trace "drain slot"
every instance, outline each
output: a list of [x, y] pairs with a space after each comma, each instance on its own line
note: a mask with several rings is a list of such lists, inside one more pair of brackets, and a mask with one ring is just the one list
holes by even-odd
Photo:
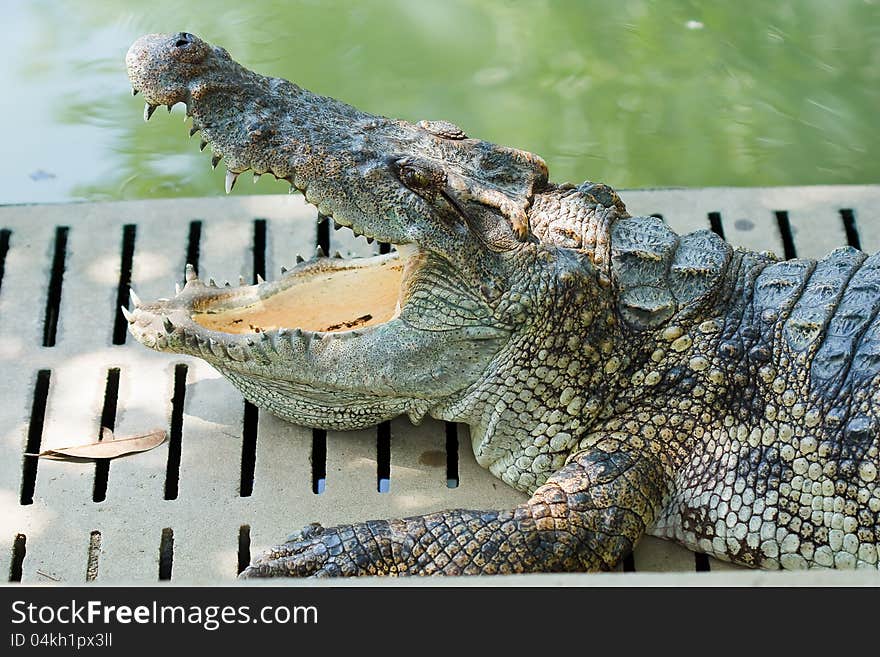
[[634, 556], [632, 552], [631, 552], [625, 556], [622, 563], [623, 572], [636, 572], [636, 568]]
[[459, 456], [458, 452], [459, 448], [458, 431], [458, 427], [456, 423], [446, 421], [445, 427], [446, 471], [446, 482], [447, 488], [457, 488], [459, 485]]
[[327, 435], [326, 430], [320, 429], [312, 429], [312, 436], [311, 462], [312, 482], [312, 490], [313, 494], [321, 494], [325, 491], [326, 483]]
[[253, 223], [253, 285], [258, 282], [257, 277], [266, 278], [266, 256], [267, 234], [267, 223], [265, 219], [255, 219]]
[[249, 566], [251, 558], [250, 553], [251, 540], [250, 533], [250, 526], [246, 524], [240, 526], [238, 538], [237, 569], [236, 574], [239, 574]]
[[[240, 478], [239, 493], [240, 497], [249, 497], [253, 494], [255, 470], [259, 417], [259, 409], [249, 401], [245, 400], [243, 418], [242, 447], [240, 465]], [[265, 278], [266, 268], [267, 225], [266, 219], [254, 219], [253, 224], [253, 239], [252, 243], [253, 267], [252, 283], [257, 284], [259, 279]]]
[[[860, 238], [858, 228], [856, 223], [854, 211], [851, 209], [840, 209], [839, 212], [843, 223], [848, 245], [861, 250]], [[2, 277], [2, 270], [0, 270], [0, 277]], [[2, 244], [0, 244], [0, 248], [2, 248]]]
[[57, 326], [59, 317], [63, 280], [65, 269], [67, 245], [69, 228], [65, 226], [56, 227], [53, 259], [48, 290], [44, 321], [43, 339], [42, 346], [47, 347], [52, 347], [56, 344]]
[[168, 458], [166, 472], [164, 499], [169, 500], [177, 499], [179, 488], [179, 475], [181, 456], [182, 436], [186, 381], [188, 368], [186, 364], [176, 364], [174, 372], [174, 383], [172, 399], [172, 411], [169, 438]]
[[723, 239], [725, 239], [721, 215], [719, 212], [709, 212], [708, 217], [710, 224], [710, 228], [712, 232], [713, 232]]
[[174, 538], [173, 531], [170, 527], [162, 530], [159, 554], [159, 568], [158, 577], [160, 581], [166, 581], [171, 580], [173, 564]]
[[40, 450], [46, 410], [51, 374], [50, 370], [39, 370], [37, 376], [34, 392], [26, 445], [26, 454], [23, 458], [23, 469], [20, 496], [20, 504], [29, 505], [33, 503], [35, 484], [39, 459], [36, 455]]
[[327, 216], [318, 214], [318, 218], [317, 231], [316, 246], [322, 249], [322, 250], [326, 256], [330, 253], [330, 221]]
[[202, 220], [192, 220], [189, 225], [189, 229], [185, 264], [191, 264], [197, 275], [199, 270], [200, 247], [202, 228]]
[[26, 555], [26, 535], [19, 533], [14, 538], [12, 554], [12, 562], [10, 567], [9, 582], [21, 582], [23, 570], [23, 562]]
[[11, 236], [12, 232], [8, 229], [2, 229], [0, 232], [0, 292], [2, 292], [2, 287], [5, 270], [6, 259], [10, 246]]
[[695, 565], [695, 570], [698, 572], [706, 572], [710, 571], [710, 567], [708, 557], [708, 555], [701, 553], [694, 553]]
[[[102, 439], [104, 426], [112, 432], [115, 428], [120, 376], [120, 368], [110, 368], [108, 372], [106, 381], [103, 406], [98, 434], [98, 441]], [[93, 490], [93, 502], [101, 502], [106, 499], [110, 464], [110, 459], [97, 459], [95, 463], [95, 476]]]
[[249, 497], [253, 494], [257, 442], [259, 415], [259, 409], [249, 401], [244, 401], [243, 436], [241, 458], [240, 486], [239, 491], [240, 497]]
[[100, 531], [92, 531], [90, 535], [87, 560], [86, 581], [96, 581], [98, 573], [99, 558], [102, 542], [102, 537]]
[[123, 225], [122, 246], [119, 280], [117, 291], [116, 302], [114, 307], [115, 317], [113, 331], [113, 345], [124, 345], [128, 332], [128, 323], [121, 311], [121, 307], [129, 308], [129, 303], [131, 280], [136, 234], [136, 226], [132, 224]]
[[782, 240], [785, 259], [797, 258], [796, 250], [793, 238], [793, 234], [787, 211], [776, 211], [775, 214], [780, 234]]
[[377, 490], [381, 493], [388, 493], [390, 489], [391, 459], [391, 428], [390, 421], [385, 421], [378, 425], [377, 430]]

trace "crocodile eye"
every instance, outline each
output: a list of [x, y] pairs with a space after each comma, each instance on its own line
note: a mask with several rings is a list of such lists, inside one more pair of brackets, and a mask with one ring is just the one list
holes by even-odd
[[413, 190], [418, 190], [433, 189], [442, 186], [446, 179], [445, 173], [440, 170], [434, 170], [424, 167], [408, 158], [404, 158], [399, 160], [395, 163], [397, 168], [397, 176], [404, 185]]
[[426, 170], [407, 164], [402, 164], [399, 169], [399, 176], [401, 180], [408, 188], [415, 189], [424, 189], [430, 187], [434, 181], [432, 177]]

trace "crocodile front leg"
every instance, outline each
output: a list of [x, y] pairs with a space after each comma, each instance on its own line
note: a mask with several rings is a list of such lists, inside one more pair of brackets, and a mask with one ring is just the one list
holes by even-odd
[[329, 528], [311, 525], [256, 560], [241, 577], [304, 576], [514, 574], [512, 573], [609, 570], [631, 551], [656, 514], [666, 489], [661, 471], [648, 460], [619, 450], [616, 440], [613, 445], [600, 445], [577, 456], [536, 491], [529, 501], [511, 510], [495, 511], [452, 510], [402, 519], [378, 520]]

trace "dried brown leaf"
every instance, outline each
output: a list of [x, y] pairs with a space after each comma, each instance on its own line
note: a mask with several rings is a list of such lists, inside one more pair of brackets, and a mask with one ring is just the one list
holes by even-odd
[[133, 453], [147, 451], [160, 445], [166, 440], [166, 432], [161, 429], [155, 429], [147, 433], [117, 439], [109, 429], [103, 428], [101, 441], [74, 446], [45, 450], [35, 456], [56, 460], [99, 459], [110, 459]]

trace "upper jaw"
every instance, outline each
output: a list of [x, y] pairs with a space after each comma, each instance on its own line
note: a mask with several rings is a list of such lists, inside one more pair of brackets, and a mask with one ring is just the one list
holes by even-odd
[[[331, 99], [322, 99], [285, 81], [267, 78], [242, 69], [242, 83], [230, 99], [217, 92], [217, 84], [201, 80], [189, 80], [188, 86], [169, 94], [149, 95], [155, 91], [144, 92], [145, 104], [144, 117], [148, 121], [159, 104], [185, 103], [187, 116], [193, 117], [190, 137], [201, 132], [200, 150], [210, 147], [212, 154], [211, 164], [214, 169], [222, 162], [226, 164], [225, 190], [228, 195], [232, 191], [240, 175], [252, 170], [254, 181], [264, 174], [289, 183], [291, 193], [298, 190], [322, 217], [331, 217], [337, 225], [349, 228], [358, 236], [394, 244], [405, 244], [416, 241], [417, 226], [409, 219], [408, 198], [384, 208], [375, 195], [378, 189], [384, 194], [397, 192], [399, 184], [383, 166], [384, 160], [359, 161], [359, 132], [364, 125], [368, 131], [377, 119]], [[349, 127], [334, 127], [340, 132], [347, 132], [351, 143], [332, 148], [322, 142], [323, 127], [317, 124], [300, 125], [289, 109], [296, 102], [301, 102], [303, 114], [311, 104], [320, 112], [322, 107], [335, 114], [333, 123], [339, 123], [343, 113], [357, 113]]]
[[[210, 144], [215, 168], [223, 159], [227, 168], [225, 187], [229, 193], [240, 175], [251, 169], [256, 176], [268, 174], [287, 181], [323, 214], [367, 237], [397, 244], [419, 241], [418, 234], [427, 222], [441, 223], [423, 202], [402, 186], [388, 160], [413, 155], [432, 161], [449, 173], [452, 195], [462, 204], [471, 199], [497, 209], [520, 231], [527, 228], [526, 210], [536, 189], [546, 185], [547, 167], [536, 155], [468, 138], [461, 132], [429, 121], [414, 125], [368, 114], [332, 98], [316, 95], [287, 81], [256, 74], [232, 60], [227, 53], [183, 32], [177, 35], [149, 35], [136, 41], [127, 54], [128, 73], [134, 90], [142, 93], [146, 101], [145, 118], [149, 118], [156, 106], [184, 102], [193, 121], [191, 135], [201, 130], [203, 148]], [[182, 51], [175, 45], [179, 41], [185, 45]]]

